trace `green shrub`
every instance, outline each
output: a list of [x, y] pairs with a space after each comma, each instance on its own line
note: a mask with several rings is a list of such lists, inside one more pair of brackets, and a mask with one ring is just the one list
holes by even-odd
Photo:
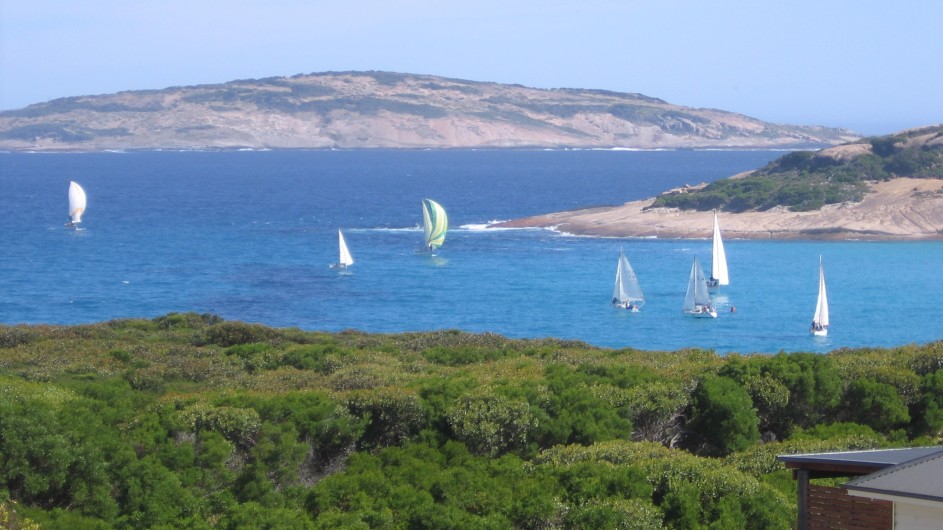
[[362, 419], [366, 422], [365, 432], [360, 442], [363, 448], [376, 448], [401, 444], [419, 433], [424, 425], [424, 417], [421, 401], [415, 393], [401, 389], [381, 389], [354, 391], [347, 396], [347, 407], [351, 414]]
[[465, 443], [474, 454], [493, 457], [508, 452], [519, 452], [525, 450], [537, 425], [537, 421], [528, 402], [514, 400], [487, 393], [479, 393], [459, 398], [448, 414], [448, 423], [456, 438]]
[[906, 406], [900, 398], [895, 388], [890, 385], [869, 379], [862, 379], [852, 382], [845, 393], [844, 404], [845, 414], [851, 421], [870, 426], [880, 432], [886, 432], [903, 426], [911, 420]]
[[170, 313], [166, 315], [155, 318], [154, 321], [160, 330], [185, 329], [198, 330], [217, 323], [221, 322], [222, 318], [209, 314], [200, 314], [192, 313]]
[[700, 453], [713, 456], [721, 456], [747, 448], [759, 440], [758, 419], [751, 399], [746, 390], [735, 381], [725, 377], [710, 376], [702, 379], [692, 395], [689, 413], [690, 420], [687, 424], [685, 445]]
[[250, 408], [240, 408], [224, 406], [215, 407], [205, 403], [197, 403], [179, 412], [179, 417], [188, 430], [198, 433], [203, 430], [210, 430], [223, 435], [226, 439], [243, 447], [251, 447], [255, 442], [257, 434], [261, 426], [261, 422], [258, 412]]
[[275, 330], [269, 327], [258, 324], [254, 324], [239, 322], [220, 322], [209, 326], [203, 330], [198, 345], [207, 344], [215, 344], [224, 347], [269, 341], [275, 338], [277, 334]]

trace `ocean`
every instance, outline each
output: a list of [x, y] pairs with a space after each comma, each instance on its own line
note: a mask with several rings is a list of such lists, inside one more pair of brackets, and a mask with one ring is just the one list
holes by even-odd
[[[619, 204], [682, 185], [710, 181], [761, 166], [785, 153], [775, 151], [463, 150], [454, 151], [309, 151], [67, 153], [0, 153], [0, 323], [80, 324], [125, 318], [150, 318], [172, 312], [212, 313], [228, 319], [322, 331], [358, 330], [387, 333], [449, 329], [496, 333], [517, 338], [560, 338], [603, 347], [666, 350], [694, 347], [725, 353], [825, 352], [844, 347], [889, 347], [943, 340], [942, 242], [725, 241], [732, 284], [715, 293], [718, 319], [686, 318], [681, 309], [692, 260], [697, 256], [709, 273], [711, 241], [577, 237], [540, 229], [488, 229], [494, 221], [570, 209]], [[639, 314], [612, 308], [610, 301], [619, 250], [625, 250], [648, 300]], [[422, 243], [421, 198], [433, 198], [448, 211], [451, 228], [438, 256], [416, 254]], [[819, 255], [824, 262], [831, 309], [831, 328], [828, 338], [813, 338], [808, 331], [816, 301]], [[80, 231], [66, 229], [68, 181], [79, 181], [89, 196]], [[337, 229], [341, 228], [356, 262], [347, 274], [328, 268], [337, 258]]]

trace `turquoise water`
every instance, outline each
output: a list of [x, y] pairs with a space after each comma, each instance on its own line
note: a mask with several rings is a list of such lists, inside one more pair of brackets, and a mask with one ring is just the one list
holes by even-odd
[[[940, 304], [943, 243], [810, 242], [726, 241], [731, 283], [715, 296], [721, 313], [716, 320], [693, 319], [680, 313], [692, 258], [709, 265], [710, 241], [572, 237], [544, 230], [497, 230], [483, 228], [489, 221], [639, 199], [675, 186], [713, 180], [764, 164], [782, 152], [664, 151], [299, 151], [291, 152], [36, 154], [0, 154], [0, 245], [0, 323], [87, 323], [125, 317], [153, 317], [172, 311], [211, 312], [227, 318], [314, 330], [415, 331], [452, 328], [525, 338], [552, 337], [581, 340], [598, 346], [666, 350], [695, 346], [725, 352], [828, 351], [843, 347], [904, 345], [943, 339]], [[612, 309], [609, 302], [620, 246], [631, 261], [648, 300], [639, 314]], [[420, 198], [431, 197], [448, 209], [452, 228], [439, 257], [416, 255], [422, 236]], [[825, 263], [832, 317], [830, 336], [821, 340], [807, 334], [815, 304], [819, 255]], [[67, 181], [79, 181], [90, 196], [82, 232], [65, 230]], [[348, 275], [327, 268], [337, 257], [337, 229], [342, 227], [356, 263]]]

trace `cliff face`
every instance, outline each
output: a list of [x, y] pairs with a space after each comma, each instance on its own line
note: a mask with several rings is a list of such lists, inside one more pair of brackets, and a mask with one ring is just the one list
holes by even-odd
[[626, 148], [772, 148], [823, 147], [853, 140], [857, 136], [845, 130], [816, 127], [777, 125], [719, 110], [686, 108], [642, 95], [578, 89], [543, 89], [415, 75], [378, 72], [348, 72], [302, 75], [157, 90], [65, 98], [0, 113], [0, 148], [38, 150], [305, 148], [508, 148], [519, 147]]

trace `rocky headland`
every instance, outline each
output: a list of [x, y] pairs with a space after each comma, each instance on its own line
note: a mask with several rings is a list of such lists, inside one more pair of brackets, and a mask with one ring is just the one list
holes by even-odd
[[[831, 205], [809, 212], [792, 212], [782, 207], [769, 210], [737, 213], [719, 213], [724, 238], [731, 239], [932, 240], [943, 240], [943, 180], [931, 180], [902, 178], [875, 184], [863, 201], [851, 204]], [[496, 227], [545, 227], [571, 234], [614, 237], [707, 238], [711, 236], [713, 212], [685, 210], [674, 208], [651, 208], [654, 198], [611, 207], [602, 207], [541, 215], [499, 223]]]
[[[883, 240], [943, 240], [943, 139], [943, 127], [936, 126], [852, 143], [806, 155], [807, 164], [788, 173], [792, 179], [799, 175], [810, 181], [809, 187], [819, 186], [822, 182], [810, 180], [817, 175], [845, 175], [849, 171], [872, 171], [855, 184], [865, 189], [860, 200], [835, 202], [815, 209], [795, 209], [784, 205], [740, 211], [719, 211], [720, 221], [725, 238], [760, 239]], [[542, 227], [579, 235], [650, 238], [710, 238], [713, 210], [659, 206], [658, 197], [622, 204], [555, 213], [514, 220], [495, 225], [501, 227]], [[710, 192], [707, 184], [666, 191], [662, 197]], [[882, 168], [907, 168], [909, 159], [919, 161], [909, 177], [883, 172]], [[766, 177], [783, 178], [784, 172], [768, 171]], [[730, 177], [735, 180], [750, 178], [753, 172]], [[878, 180], [871, 180], [878, 172], [882, 177]]]

